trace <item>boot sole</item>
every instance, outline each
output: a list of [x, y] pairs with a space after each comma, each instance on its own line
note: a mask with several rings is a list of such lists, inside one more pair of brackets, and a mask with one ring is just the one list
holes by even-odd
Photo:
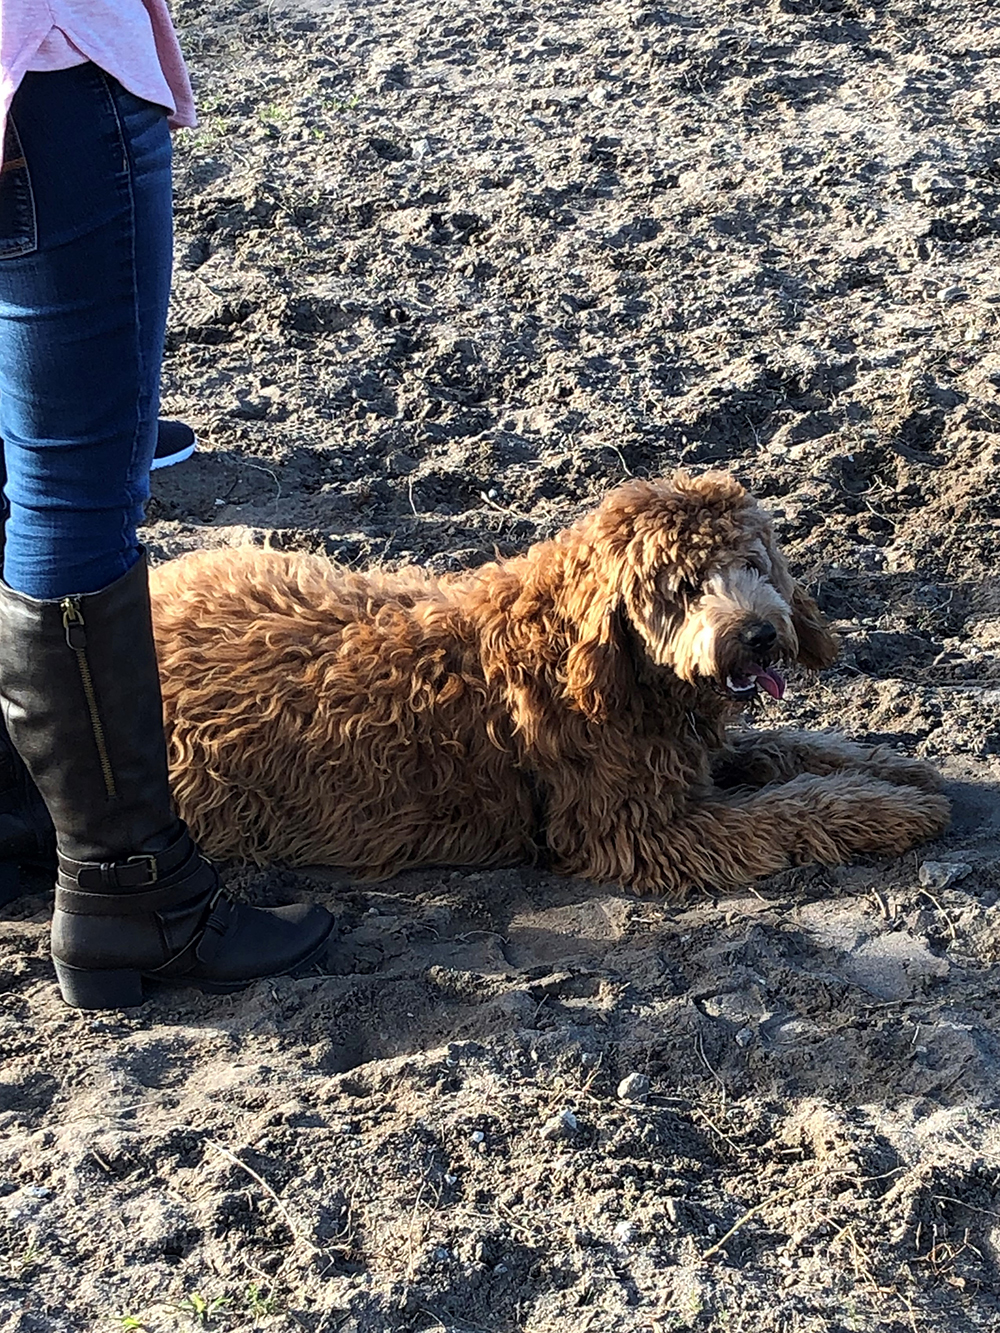
[[144, 989], [195, 989], [212, 994], [230, 994], [245, 989], [256, 982], [272, 977], [293, 975], [312, 966], [320, 957], [327, 946], [332, 929], [309, 953], [285, 969], [245, 979], [223, 982], [188, 976], [164, 977], [126, 969], [110, 970], [80, 969], [53, 958], [56, 977], [63, 1000], [72, 1007], [89, 1010], [129, 1008], [141, 1006], [145, 1001]]

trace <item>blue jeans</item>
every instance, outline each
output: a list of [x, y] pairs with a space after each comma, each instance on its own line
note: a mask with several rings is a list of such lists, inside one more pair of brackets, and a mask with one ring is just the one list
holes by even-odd
[[128, 571], [140, 556], [136, 533], [149, 492], [149, 472], [156, 440], [160, 371], [171, 275], [172, 239], [171, 146], [164, 109], [134, 97], [93, 63], [63, 71], [26, 74], [9, 115], [0, 190], [0, 425], [9, 509], [2, 575], [11, 588], [40, 600], [99, 591]]

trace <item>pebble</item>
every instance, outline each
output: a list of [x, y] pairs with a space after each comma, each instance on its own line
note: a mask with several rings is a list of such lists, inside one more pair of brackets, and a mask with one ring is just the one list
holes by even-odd
[[485, 1135], [483, 1131], [475, 1130], [470, 1137], [472, 1143], [477, 1144], [483, 1143], [485, 1139]]
[[919, 866], [918, 876], [919, 882], [923, 887], [935, 889], [942, 889], [956, 883], [970, 874], [973, 868], [970, 864], [958, 861], [926, 861]]
[[622, 1101], [640, 1105], [647, 1102], [650, 1090], [650, 1081], [647, 1075], [639, 1073], [632, 1073], [620, 1082], [617, 1089], [617, 1096]]
[[551, 1117], [542, 1127], [540, 1132], [543, 1139], [550, 1141], [565, 1139], [575, 1134], [578, 1128], [578, 1120], [574, 1113], [568, 1109]]

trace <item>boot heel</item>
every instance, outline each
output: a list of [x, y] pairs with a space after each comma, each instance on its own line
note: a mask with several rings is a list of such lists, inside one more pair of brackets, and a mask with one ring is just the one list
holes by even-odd
[[143, 991], [141, 973], [130, 970], [96, 970], [76, 968], [54, 959], [56, 976], [63, 999], [69, 1005], [83, 1009], [126, 1008], [140, 1006], [143, 1002]]

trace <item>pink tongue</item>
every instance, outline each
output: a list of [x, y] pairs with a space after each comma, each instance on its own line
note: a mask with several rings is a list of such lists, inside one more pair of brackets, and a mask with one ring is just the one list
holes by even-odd
[[751, 673], [756, 680], [759, 687], [763, 688], [773, 699], [780, 700], [785, 692], [785, 681], [782, 675], [773, 668], [765, 669], [751, 667]]

